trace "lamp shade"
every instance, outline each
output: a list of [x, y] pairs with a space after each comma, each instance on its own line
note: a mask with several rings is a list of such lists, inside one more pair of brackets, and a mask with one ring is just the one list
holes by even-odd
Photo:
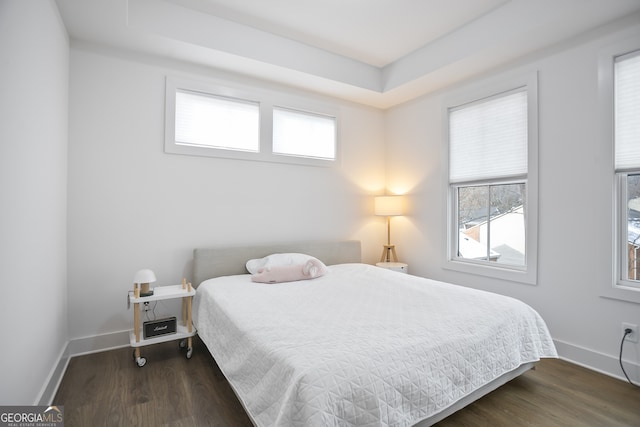
[[142, 269], [137, 272], [134, 277], [134, 283], [140, 284], [147, 283], [152, 283], [156, 281], [156, 277], [153, 271], [149, 269]]
[[404, 214], [404, 198], [401, 196], [376, 196], [374, 200], [375, 208], [375, 215], [382, 216], [398, 216]]

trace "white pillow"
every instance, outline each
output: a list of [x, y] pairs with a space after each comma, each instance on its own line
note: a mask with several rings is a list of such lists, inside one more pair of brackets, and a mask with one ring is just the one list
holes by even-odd
[[272, 254], [260, 259], [252, 259], [246, 262], [246, 267], [247, 271], [252, 274], [257, 274], [259, 270], [268, 267], [278, 266], [301, 265], [312, 259], [317, 261], [324, 265], [321, 261], [316, 258], [309, 255], [298, 253], [279, 253], [275, 254]]

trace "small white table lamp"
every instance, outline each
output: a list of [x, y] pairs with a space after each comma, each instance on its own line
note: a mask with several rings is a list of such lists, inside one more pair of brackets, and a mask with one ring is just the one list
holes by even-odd
[[395, 245], [391, 245], [390, 234], [390, 224], [391, 216], [399, 216], [404, 214], [404, 198], [401, 196], [376, 196], [374, 200], [375, 204], [375, 215], [380, 216], [387, 216], [387, 245], [384, 245], [382, 254], [379, 262], [391, 262], [391, 256], [393, 256], [393, 261], [397, 262], [398, 261], [395, 249]]
[[[149, 269], [142, 269], [137, 272], [134, 277], [134, 292], [136, 297], [141, 297], [153, 295], [153, 290], [150, 289], [150, 283], [156, 282], [156, 277], [153, 271]], [[140, 285], [139, 296], [138, 293], [138, 285]]]

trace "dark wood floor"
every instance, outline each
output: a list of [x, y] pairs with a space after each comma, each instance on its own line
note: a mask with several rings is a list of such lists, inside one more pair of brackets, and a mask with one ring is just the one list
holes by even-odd
[[[252, 425], [230, 387], [204, 345], [196, 338], [192, 359], [186, 360], [184, 350], [179, 350], [177, 341], [145, 347], [141, 350], [149, 363], [140, 369], [133, 362], [131, 348], [124, 348], [72, 358], [53, 403], [64, 406], [66, 427], [83, 426], [228, 426], [239, 427]], [[563, 426], [592, 426], [597, 427], [640, 426], [640, 389], [629, 384], [560, 360], [543, 360], [534, 371], [528, 372], [437, 424], [438, 427]]]

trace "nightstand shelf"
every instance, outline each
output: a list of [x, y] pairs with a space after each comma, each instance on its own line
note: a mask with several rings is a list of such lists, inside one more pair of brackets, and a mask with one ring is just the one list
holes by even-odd
[[[133, 348], [146, 346], [149, 345], [166, 342], [192, 337], [197, 334], [194, 328], [190, 333], [188, 327], [178, 324], [175, 333], [167, 334], [149, 338], [143, 338], [136, 342], [136, 334], [131, 330], [129, 334], [130, 338], [130, 344]], [[141, 327], [138, 332], [139, 336], [142, 336], [143, 332]]]
[[137, 297], [133, 296], [133, 291], [129, 293], [129, 298], [131, 303], [142, 303], [176, 298], [194, 296], [196, 292], [192, 286], [189, 292], [186, 285], [183, 289], [183, 285], [170, 285], [168, 286], [158, 286], [153, 289], [154, 295]]
[[[128, 295], [129, 304], [133, 304], [134, 316], [133, 328], [130, 332], [130, 345], [134, 348], [133, 359], [140, 368], [146, 364], [146, 358], [142, 357], [140, 353], [140, 348], [149, 345], [176, 340], [180, 340], [180, 347], [188, 349], [186, 355], [187, 359], [191, 358], [193, 349], [192, 344], [192, 338], [197, 333], [192, 322], [192, 298], [196, 294], [196, 290], [184, 279], [182, 285], [158, 286], [153, 289], [153, 294], [148, 296], [139, 296], [140, 291], [137, 286]], [[143, 326], [140, 319], [140, 305], [146, 303], [164, 300], [182, 298], [182, 320], [176, 319], [176, 332], [156, 336], [148, 338], [143, 338]]]

